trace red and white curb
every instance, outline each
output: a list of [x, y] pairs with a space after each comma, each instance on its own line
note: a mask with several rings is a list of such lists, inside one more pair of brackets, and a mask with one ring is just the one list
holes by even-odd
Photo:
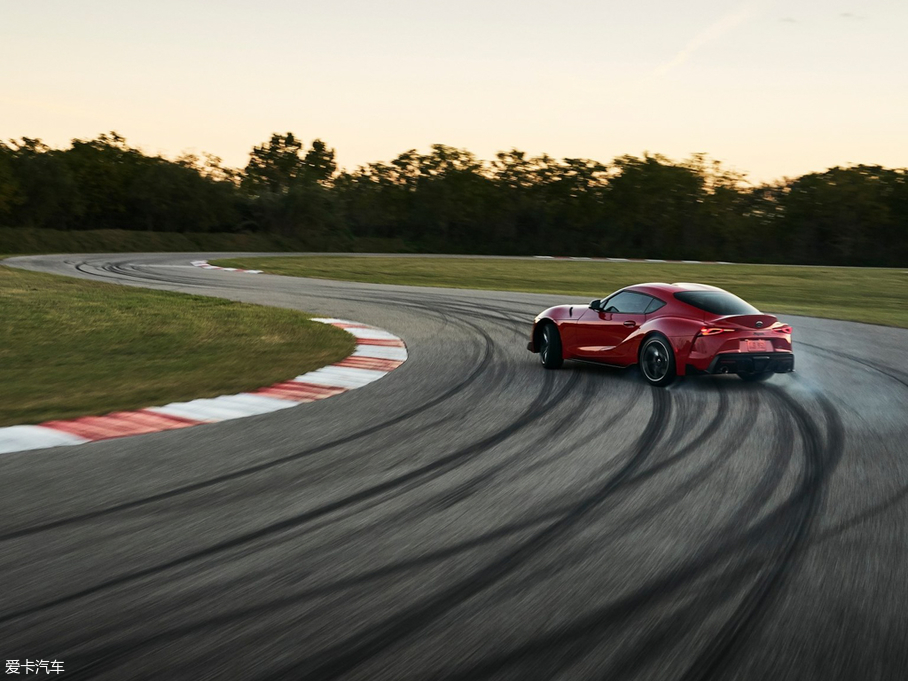
[[210, 264], [205, 260], [195, 260], [190, 263], [193, 266], [211, 270], [221, 270], [230, 272], [249, 273], [255, 274], [264, 272], [261, 270], [252, 270], [233, 268], [227, 268]]
[[132, 411], [115, 412], [102, 416], [90, 416], [69, 420], [50, 421], [37, 425], [22, 425], [0, 428], [0, 454], [67, 445], [76, 445], [101, 440], [181, 428], [267, 413], [334, 396], [366, 385], [383, 377], [406, 361], [408, 355], [404, 342], [399, 338], [381, 329], [345, 320], [329, 318], [313, 318], [313, 321], [330, 324], [343, 329], [357, 338], [356, 350], [351, 355], [337, 363], [298, 376], [290, 380], [249, 392], [175, 403]]

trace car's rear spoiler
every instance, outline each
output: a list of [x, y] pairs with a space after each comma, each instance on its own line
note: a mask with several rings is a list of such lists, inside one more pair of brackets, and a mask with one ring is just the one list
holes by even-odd
[[712, 321], [713, 324], [719, 325], [730, 324], [742, 327], [751, 328], [768, 328], [778, 322], [778, 318], [772, 315], [764, 314], [749, 314], [745, 315], [732, 315], [718, 318]]

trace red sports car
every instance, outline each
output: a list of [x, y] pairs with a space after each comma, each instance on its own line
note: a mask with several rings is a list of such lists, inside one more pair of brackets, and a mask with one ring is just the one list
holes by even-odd
[[555, 306], [539, 314], [534, 321], [528, 349], [540, 355], [543, 366], [549, 369], [560, 369], [565, 359], [584, 361], [619, 367], [638, 365], [647, 381], [656, 386], [667, 386], [678, 376], [700, 374], [733, 373], [748, 381], [764, 380], [774, 374], [794, 371], [790, 326], [779, 322], [775, 316], [764, 314], [737, 296], [715, 286], [687, 283], [648, 283], [626, 287], [605, 298], [594, 300], [587, 306]]

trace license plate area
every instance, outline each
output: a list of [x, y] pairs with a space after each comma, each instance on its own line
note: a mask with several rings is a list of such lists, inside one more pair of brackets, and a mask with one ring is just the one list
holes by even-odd
[[748, 340], [742, 340], [740, 344], [740, 351], [749, 353], [758, 352], [772, 352], [772, 347], [770, 341], [762, 339], [754, 340], [746, 339]]

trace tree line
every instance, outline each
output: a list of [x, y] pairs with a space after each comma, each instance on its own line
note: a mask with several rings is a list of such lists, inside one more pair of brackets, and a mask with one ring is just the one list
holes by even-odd
[[314, 250], [370, 249], [484, 254], [561, 255], [873, 266], [908, 266], [908, 170], [869, 165], [841, 167], [758, 185], [700, 154], [678, 163], [658, 154], [618, 157], [607, 163], [577, 158], [556, 159], [512, 150], [485, 162], [466, 150], [434, 144], [426, 154], [410, 149], [388, 163], [371, 163], [350, 172], [337, 168], [334, 150], [318, 139], [307, 145], [292, 133], [276, 134], [252, 149], [245, 169], [227, 168], [215, 156], [187, 154], [172, 160], [143, 153], [114, 132], [89, 140], [74, 140], [68, 149], [53, 149], [39, 140], [27, 138], [0, 143], [0, 226], [24, 229], [118, 229], [162, 232], [267, 234], [290, 238]]

